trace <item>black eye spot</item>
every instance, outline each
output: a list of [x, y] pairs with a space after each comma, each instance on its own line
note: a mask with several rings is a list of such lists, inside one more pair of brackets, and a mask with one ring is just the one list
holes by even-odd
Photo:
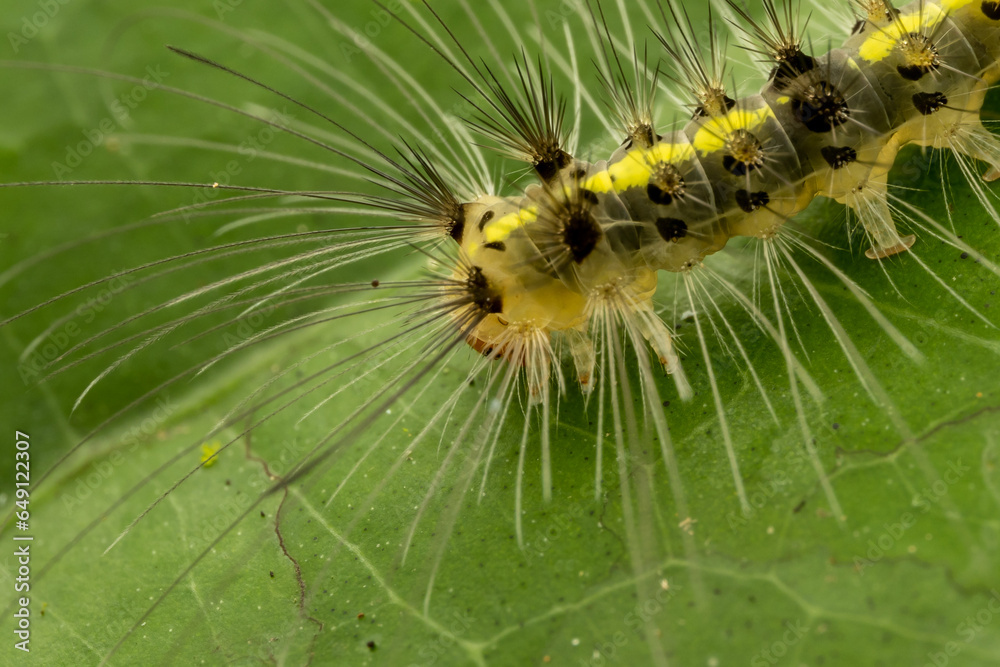
[[676, 242], [687, 235], [687, 224], [682, 220], [674, 218], [659, 218], [655, 224], [659, 234], [666, 242]]
[[599, 197], [593, 191], [585, 189], [579, 189], [579, 195], [580, 201], [585, 202], [590, 205], [594, 206], [600, 203]]
[[805, 54], [800, 50], [797, 50], [784, 56], [779, 64], [771, 73], [772, 84], [777, 91], [784, 91], [791, 83], [795, 79], [802, 74], [812, 71], [816, 66], [815, 59]]
[[835, 170], [840, 169], [856, 161], [857, 157], [856, 150], [850, 147], [840, 147], [829, 146], [821, 148], [821, 154], [830, 167]]
[[457, 243], [461, 244], [464, 235], [465, 223], [465, 205], [459, 208], [458, 213], [447, 228], [448, 233]]
[[996, 1], [989, 0], [982, 2], [981, 7], [983, 14], [992, 20], [1000, 20], [1000, 2]]
[[723, 166], [727, 171], [736, 176], [744, 176], [751, 171], [758, 169], [759, 165], [755, 163], [750, 163], [739, 160], [730, 155], [723, 156]]
[[547, 151], [545, 155], [535, 161], [533, 165], [536, 172], [540, 179], [547, 182], [553, 179], [558, 173], [572, 162], [572, 157], [560, 148], [554, 147]]
[[770, 201], [769, 196], [766, 192], [762, 191], [752, 193], [742, 188], [735, 193], [735, 199], [738, 206], [746, 213], [751, 213], [767, 205]]
[[652, 183], [647, 185], [647, 196], [653, 203], [661, 205], [670, 205], [673, 201], [673, 197], [656, 185]]
[[493, 242], [487, 243], [482, 246], [487, 249], [497, 250], [502, 252], [506, 250], [506, 246], [504, 242], [500, 241]]
[[563, 243], [576, 263], [580, 264], [590, 255], [602, 237], [602, 231], [598, 223], [589, 212], [584, 210], [572, 213], [566, 222], [562, 235]]
[[751, 171], [761, 168], [765, 161], [765, 149], [755, 135], [743, 129], [732, 131], [726, 138], [726, 153], [723, 157], [723, 166], [727, 171], [736, 176], [744, 176]]
[[667, 162], [659, 162], [653, 168], [646, 190], [647, 196], [653, 203], [661, 205], [670, 205], [674, 200], [683, 198], [686, 192], [686, 181], [680, 172], [674, 165]]
[[926, 73], [925, 68], [909, 65], [902, 65], [897, 66], [897, 70], [901, 77], [909, 81], [919, 81]]
[[925, 75], [938, 69], [942, 65], [938, 49], [931, 38], [921, 33], [914, 32], [906, 35], [897, 42], [897, 49], [901, 52], [904, 64], [897, 66], [897, 71], [902, 78], [911, 81], [918, 81]]
[[921, 114], [927, 116], [936, 112], [948, 104], [948, 99], [942, 92], [926, 93], [920, 93], [913, 95], [913, 101], [914, 105]]
[[493, 219], [495, 215], [493, 211], [486, 211], [480, 219], [478, 226], [479, 232], [483, 231], [484, 227], [488, 223]]
[[465, 284], [470, 302], [485, 313], [495, 314], [503, 312], [503, 298], [499, 291], [492, 286], [480, 267], [473, 266], [469, 270]]

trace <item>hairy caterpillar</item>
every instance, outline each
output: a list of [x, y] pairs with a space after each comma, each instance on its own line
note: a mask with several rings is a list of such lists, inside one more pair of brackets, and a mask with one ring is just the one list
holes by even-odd
[[[407, 294], [392, 267], [373, 262], [330, 279], [328, 284], [343, 286], [336, 298], [359, 292], [364, 313], [353, 320], [329, 309], [319, 317], [330, 320], [320, 337], [279, 339], [268, 354], [248, 346], [247, 376], [220, 362], [221, 383], [244, 383], [243, 391], [225, 393], [206, 373], [188, 401], [185, 389], [156, 392], [148, 406], [130, 406], [132, 399], [220, 351], [254, 340], [272, 326], [297, 319], [313, 307], [304, 288], [270, 313], [270, 308], [250, 308], [262, 294], [234, 292], [235, 313], [216, 303], [216, 320], [198, 320], [190, 331], [163, 342], [155, 359], [166, 368], [131, 371], [126, 363], [94, 389], [107, 398], [81, 402], [76, 418], [86, 425], [71, 438], [53, 429], [57, 436], [73, 444], [118, 409], [126, 407], [135, 420], [118, 428], [102, 427], [105, 438], [63, 465], [62, 489], [89, 488], [87, 478], [101, 479], [91, 491], [95, 505], [67, 503], [61, 493], [50, 491], [51, 515], [38, 514], [38, 531], [63, 519], [72, 525], [54, 536], [51, 554], [160, 463], [180, 453], [179, 461], [69, 552], [37, 586], [51, 601], [44, 621], [36, 617], [39, 650], [59, 650], [61, 662], [272, 660], [293, 663], [373, 660], [391, 664], [517, 663], [547, 659], [559, 665], [657, 662], [663, 655], [677, 664], [773, 663], [796, 651], [802, 663], [826, 656], [829, 663], [863, 662], [882, 651], [905, 662], [932, 661], [950, 641], [962, 642], [963, 659], [989, 664], [996, 655], [995, 631], [987, 624], [966, 644], [965, 630], [956, 629], [965, 616], [989, 609], [997, 526], [990, 512], [992, 476], [990, 364], [996, 359], [988, 328], [974, 323], [996, 275], [974, 261], [995, 257], [992, 219], [978, 231], [962, 225], [966, 202], [958, 198], [955, 227], [969, 248], [928, 248], [934, 260], [959, 265], [960, 280], [940, 287], [927, 271], [904, 273], [907, 261], [931, 262], [920, 247], [882, 264], [831, 252], [833, 266], [869, 290], [878, 306], [892, 305], [896, 326], [931, 360], [913, 365], [880, 326], [875, 337], [861, 298], [820, 264], [818, 270], [802, 265], [807, 281], [798, 280], [794, 268], [779, 277], [789, 283], [788, 304], [798, 304], [783, 346], [774, 343], [769, 332], [754, 334], [753, 311], [763, 312], [773, 294], [765, 283], [753, 292], [753, 262], [741, 263], [738, 253], [726, 277], [739, 293], [711, 294], [716, 301], [688, 298], [683, 287], [666, 293], [659, 307], [676, 303], [685, 370], [697, 400], [684, 404], [671, 389], [673, 379], [652, 377], [678, 451], [676, 476], [682, 483], [671, 481], [660, 458], [661, 433], [641, 415], [627, 416], [649, 404], [652, 389], [627, 346], [619, 387], [628, 387], [637, 403], [631, 407], [622, 395], [618, 425], [612, 415], [611, 389], [595, 381], [588, 400], [573, 388], [578, 373], [573, 365], [554, 366], [549, 379], [530, 378], [524, 394], [513, 393], [520, 373], [515, 352], [485, 336], [472, 336], [473, 346], [503, 352], [506, 363], [467, 359], [466, 341], [448, 333], [455, 359], [420, 358], [398, 333], [427, 336], [449, 330], [406, 318], [420, 310], [413, 304], [399, 316], [402, 323], [386, 321], [383, 292]], [[234, 152], [217, 155], [197, 150], [195, 165], [171, 158], [180, 143], [137, 149], [156, 144], [131, 127], [109, 146], [111, 153], [79, 167], [84, 170], [108, 170], [116, 149], [131, 157], [165, 151], [158, 173], [175, 180], [190, 167], [190, 183], [223, 181], [284, 186], [287, 168], [253, 178], [262, 161], [250, 156], [298, 149], [248, 121], [232, 138], [227, 115], [193, 104], [164, 106], [163, 115], [183, 114], [173, 120], [183, 135], [192, 124], [218, 123], [206, 140], [224, 141]], [[203, 263], [166, 275], [161, 286], [140, 274], [99, 285], [78, 300], [71, 296], [62, 322], [49, 313], [11, 345], [10, 368], [20, 368], [21, 354], [30, 338], [57, 321], [70, 342], [60, 352], [153, 306], [198, 288], [202, 275], [218, 280], [261, 265], [261, 258], [231, 252], [224, 266], [204, 275]], [[103, 263], [70, 283], [32, 292], [13, 311], [25, 309], [59, 292], [152, 260], [219, 244], [210, 233], [233, 221], [230, 239], [250, 239], [265, 234], [252, 226], [262, 212], [231, 212], [224, 223], [192, 214], [181, 223], [139, 228], [124, 236], [130, 243], [118, 256], [112, 246], [120, 242], [112, 235], [99, 244]], [[338, 354], [340, 360], [387, 339], [371, 369], [350, 364], [335, 373], [334, 383], [358, 382], [335, 394], [330, 384], [309, 396], [282, 427], [250, 414], [204, 443], [201, 437], [241, 402], [251, 387], [278, 393], [271, 368], [291, 368], [305, 378], [325, 365], [311, 355]], [[360, 405], [393, 413], [363, 427], [347, 426], [352, 437], [329, 458], [333, 469], [289, 487], [287, 497], [267, 495], [260, 509], [266, 516], [250, 515], [169, 592], [168, 586], [247, 507], [232, 498], [242, 493], [254, 500]], [[926, 387], [927, 396], [939, 389], [963, 395], [928, 400], [928, 406], [895, 401], [897, 412], [866, 397], [838, 338], [819, 332], [829, 317], [803, 285], [814, 284], [848, 330], [850, 340], [867, 340], [868, 348], [859, 351], [888, 397], [913, 395], [904, 384]], [[601, 38], [582, 7], [565, 14], [563, 5], [538, 8], [538, 22], [547, 30], [547, 54], [557, 71], [563, 61], [573, 71], [563, 37], [568, 30], [576, 49]], [[214, 91], [227, 78], [161, 52], [132, 70], [127, 62], [111, 69], [145, 73], [146, 66], [165, 61], [166, 86], [192, 68], [195, 79], [177, 87]], [[105, 556], [98, 556], [132, 519], [203, 459], [202, 444], [220, 452], [216, 461], [170, 495]], [[143, 216], [123, 213], [111, 199], [88, 208], [89, 193], [53, 194], [70, 198], [81, 219], [110, 228]], [[64, 416], [83, 387], [119, 356], [109, 350], [92, 367], [68, 369], [55, 413]], [[163, 187], [148, 210], [151, 213], [214, 201], [202, 188], [179, 194]], [[796, 407], [788, 390], [788, 354], [795, 372], [808, 375], [827, 397], [825, 408], [808, 396]], [[66, 162], [65, 145], [80, 134], [75, 126], [47, 148], [39, 171], [19, 165], [16, 172], [42, 181], [53, 161]], [[257, 114], [282, 126], [311, 123], [312, 117], [262, 94], [256, 101], [275, 107]], [[493, 393], [462, 392], [454, 405], [446, 404], [472, 363], [500, 369], [476, 379]], [[406, 353], [413, 369], [432, 368], [426, 383], [393, 397], [407, 380], [397, 374]], [[918, 575], [935, 597], [932, 611], [901, 596]], [[594, 441], [603, 431], [606, 448], [622, 430], [623, 446], [635, 446], [622, 475], [613, 446], [601, 451]], [[195, 44], [205, 52], [186, 20], [155, 43]], [[270, 76], [266, 63], [233, 67], [284, 90], [284, 70]], [[821, 487], [852, 477], [859, 495], [833, 494], [842, 507], [838, 513]], [[106, 98], [136, 102], [134, 124], [144, 114], [133, 82], [123, 82]], [[470, 108], [444, 86], [436, 91], [448, 116], [468, 112]], [[442, 61], [432, 57], [407, 65], [400, 75], [426, 67], [422, 81], [441, 75]], [[381, 33], [406, 42], [409, 55], [423, 47], [398, 22]], [[798, 419], [805, 420], [816, 442], [819, 473], [807, 454]], [[444, 267], [431, 277], [406, 278], [435, 283], [450, 276], [446, 245], [433, 253]], [[286, 189], [317, 193], [348, 189], [315, 179]], [[736, 330], [747, 357], [729, 340], [730, 358], [711, 330]], [[360, 8], [348, 26], [383, 25], [384, 17]], [[485, 478], [485, 493], [462, 503], [457, 495], [475, 470], [473, 492]], [[64, 253], [29, 274], [32, 281], [56, 280], [44, 267], [73, 261]], [[45, 209], [38, 191], [3, 195], [32, 203], [22, 214]], [[335, 240], [342, 254], [363, 253], [365, 237]], [[230, 66], [239, 40], [208, 53], [211, 58]], [[359, 43], [313, 46], [331, 58], [341, 58]], [[317, 220], [307, 231], [358, 225], [345, 220]], [[494, 445], [491, 433], [504, 432], [493, 448], [479, 459], [465, 459], [478, 445]], [[422, 258], [401, 244], [398, 261], [420, 266]], [[87, 584], [73, 568], [74, 560], [102, 577]], [[731, 439], [741, 475], [734, 477], [724, 443]], [[228, 91], [239, 101], [259, 92], [244, 84]], [[336, 502], [323, 506], [342, 478], [358, 484], [339, 491]], [[905, 300], [886, 284], [906, 274]], [[188, 314], [215, 302], [212, 298], [181, 304]], [[316, 7], [303, 7], [296, 26], [316, 19]], [[314, 103], [315, 84], [296, 91], [294, 97]], [[430, 424], [435, 430], [408, 454], [408, 445]], [[110, 112], [97, 109], [83, 127], [97, 126]], [[355, 79], [385, 81], [388, 74], [377, 69]], [[539, 424], [549, 386], [549, 429]], [[284, 506], [280, 541], [274, 536], [276, 510]], [[90, 615], [112, 619], [95, 635]], [[399, 125], [388, 129], [387, 146], [398, 146]], [[891, 201], [921, 220], [900, 193]], [[170, 242], [162, 228], [178, 234], [176, 244], [160, 247], [142, 244]], [[370, 337], [343, 336], [342, 321]], [[745, 483], [745, 512], [735, 489], [735, 478]], [[935, 474], [956, 482], [938, 494]], [[161, 593], [170, 592], [147, 619], [142, 616]], [[480, 35], [486, 28], [465, 22], [464, 35]], [[412, 549], [400, 566], [400, 552], [415, 531]], [[70, 333], [67, 324], [89, 325], [87, 335]], [[613, 151], [576, 150], [577, 157], [601, 156]], [[299, 591], [309, 600], [308, 613], [299, 616]], [[708, 372], [719, 378], [718, 398], [713, 398]], [[147, 569], [132, 576], [124, 566], [142, 562]], [[892, 621], [881, 626], [875, 622], [887, 605]], [[384, 246], [395, 239], [385, 228], [376, 239]], [[757, 391], [752, 370], [767, 388], [766, 399]], [[424, 507], [427, 487], [443, 489]], [[603, 428], [597, 423], [600, 400], [607, 408]], [[19, 405], [42, 406], [37, 392]], [[930, 215], [950, 229], [944, 209]], [[461, 6], [445, 22], [454, 26], [464, 12]], [[76, 253], [86, 265], [94, 244]], [[6, 283], [14, 300], [24, 283]], [[220, 31], [206, 28], [204, 39], [220, 40]], [[628, 35], [623, 26], [609, 30], [616, 40]], [[423, 109], [404, 96], [397, 107]], [[567, 388], [556, 404], [558, 374]], [[392, 389], [370, 401], [380, 382]], [[144, 41], [152, 13], [134, 39]], [[595, 500], [595, 459], [602, 475]], [[238, 174], [228, 169], [230, 156], [238, 156]], [[463, 435], [467, 415], [481, 416]], [[389, 48], [393, 39], [372, 42], [372, 48]], [[507, 42], [495, 44], [503, 57], [512, 50]], [[160, 380], [152, 383], [133, 374], [149, 372]], [[43, 416], [29, 420], [39, 437]], [[149, 324], [117, 335], [123, 338], [146, 330]], [[660, 121], [685, 120], [686, 109]], [[280, 340], [298, 341], [283, 355]], [[522, 183], [504, 188], [504, 195], [523, 190]], [[358, 177], [357, 165], [335, 163]], [[711, 370], [698, 369], [698, 360], [712, 360]], [[362, 502], [376, 508], [359, 519]], [[654, 22], [640, 12], [636, 27]], [[372, 114], [389, 114], [377, 105], [366, 107]], [[404, 114], [403, 119], [416, 124], [420, 113]], [[266, 261], [281, 262], [281, 246]], [[427, 151], [441, 146], [430, 133]], [[160, 326], [182, 313], [164, 313]], [[274, 208], [292, 208], [296, 200], [286, 200]], [[769, 400], [780, 427], [766, 413]], [[317, 424], [324, 411], [338, 416]], [[533, 416], [521, 422], [519, 405]], [[968, 282], [979, 281], [987, 286], [978, 292]], [[811, 51], [828, 49], [816, 38]], [[727, 412], [725, 422], [716, 422], [716, 411]], [[700, 632], [690, 637], [684, 629], [697, 626]], [[841, 219], [832, 207], [821, 214]], [[843, 389], [835, 383], [839, 374], [846, 377]], [[582, 71], [590, 59], [577, 55]], [[601, 96], [587, 83], [589, 98]], [[551, 463], [540, 458], [546, 444]], [[962, 610], [941, 615], [942, 606]], [[394, 10], [413, 25], [406, 10]], [[837, 462], [837, 447], [849, 463]], [[822, 237], [839, 244], [839, 234]], [[529, 439], [522, 443], [522, 431], [529, 428]]]

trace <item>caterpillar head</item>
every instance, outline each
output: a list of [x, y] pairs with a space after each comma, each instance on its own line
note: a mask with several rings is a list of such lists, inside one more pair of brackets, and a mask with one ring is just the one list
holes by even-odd
[[464, 300], [468, 305], [464, 317], [471, 317], [474, 324], [468, 336], [469, 345], [483, 354], [508, 357], [525, 332], [562, 330], [579, 325], [584, 318], [585, 300], [582, 294], [572, 289], [557, 277], [540, 270], [536, 263], [538, 251], [523, 228], [537, 220], [537, 211], [527, 203], [491, 196], [484, 196], [464, 206], [466, 225], [460, 241], [460, 259], [452, 277], [464, 287]]

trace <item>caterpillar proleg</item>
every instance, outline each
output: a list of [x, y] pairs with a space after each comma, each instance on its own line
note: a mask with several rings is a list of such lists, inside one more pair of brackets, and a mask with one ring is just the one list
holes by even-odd
[[998, 255], [996, 82], [1000, 74], [1000, 11], [992, 1], [718, 2], [535, 0], [527, 3], [295, 2], [269, 8], [234, 1], [157, 4], [74, 2], [5, 9], [0, 138], [0, 275], [4, 392], [3, 538], [15, 555], [5, 559], [6, 660], [54, 664], [724, 665], [745, 664], [995, 664], [1000, 656], [1000, 490], [995, 297]]

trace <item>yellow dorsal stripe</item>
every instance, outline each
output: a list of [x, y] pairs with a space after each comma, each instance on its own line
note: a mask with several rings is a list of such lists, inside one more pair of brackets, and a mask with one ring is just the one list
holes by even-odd
[[950, 14], [973, 3], [973, 0], [941, 0], [940, 3], [942, 8], [946, 14]]
[[[881, 61], [889, 56], [902, 38], [912, 33], [928, 35], [946, 18], [946, 12], [936, 5], [930, 4], [926, 4], [911, 13], [899, 15], [891, 24], [880, 30], [873, 31], [872, 35], [862, 43], [859, 49], [859, 56], [869, 62]], [[954, 0], [950, 4], [958, 8], [963, 0]]]
[[[675, 144], [661, 143], [649, 149], [636, 149], [630, 152], [621, 160], [601, 171], [590, 174], [579, 186], [596, 193], [621, 192], [634, 187], [644, 187], [648, 184], [654, 167], [661, 162], [675, 164], [687, 161], [694, 157], [694, 149], [691, 144]], [[514, 231], [537, 220], [538, 212], [537, 206], [532, 205], [492, 221], [484, 229], [485, 243], [493, 243], [507, 240]], [[571, 190], [568, 186], [565, 190], [567, 197], [572, 195]]]
[[609, 170], [601, 171], [590, 175], [580, 186], [586, 189], [598, 193], [605, 193], [611, 191], [616, 188], [614, 181], [610, 173], [610, 167]]
[[724, 149], [729, 135], [738, 130], [755, 131], [769, 119], [773, 117], [773, 113], [769, 106], [763, 106], [757, 109], [749, 110], [735, 108], [725, 115], [709, 118], [698, 130], [692, 142], [693, 146], [703, 157]]
[[[690, 160], [694, 155], [694, 150], [690, 144], [683, 144], [661, 143], [649, 149], [638, 149], [631, 151], [621, 160], [610, 166], [606, 172], [609, 177], [607, 185], [612, 187], [618, 193], [634, 187], [642, 187], [648, 184], [653, 168], [658, 164], [664, 162], [674, 164]], [[605, 183], [601, 179], [600, 184]], [[606, 191], [612, 188], [608, 187]]]
[[517, 229], [533, 222], [537, 219], [537, 206], [530, 206], [521, 209], [517, 212], [506, 215], [488, 224], [484, 229], [484, 234], [486, 243], [492, 243], [504, 241]]

